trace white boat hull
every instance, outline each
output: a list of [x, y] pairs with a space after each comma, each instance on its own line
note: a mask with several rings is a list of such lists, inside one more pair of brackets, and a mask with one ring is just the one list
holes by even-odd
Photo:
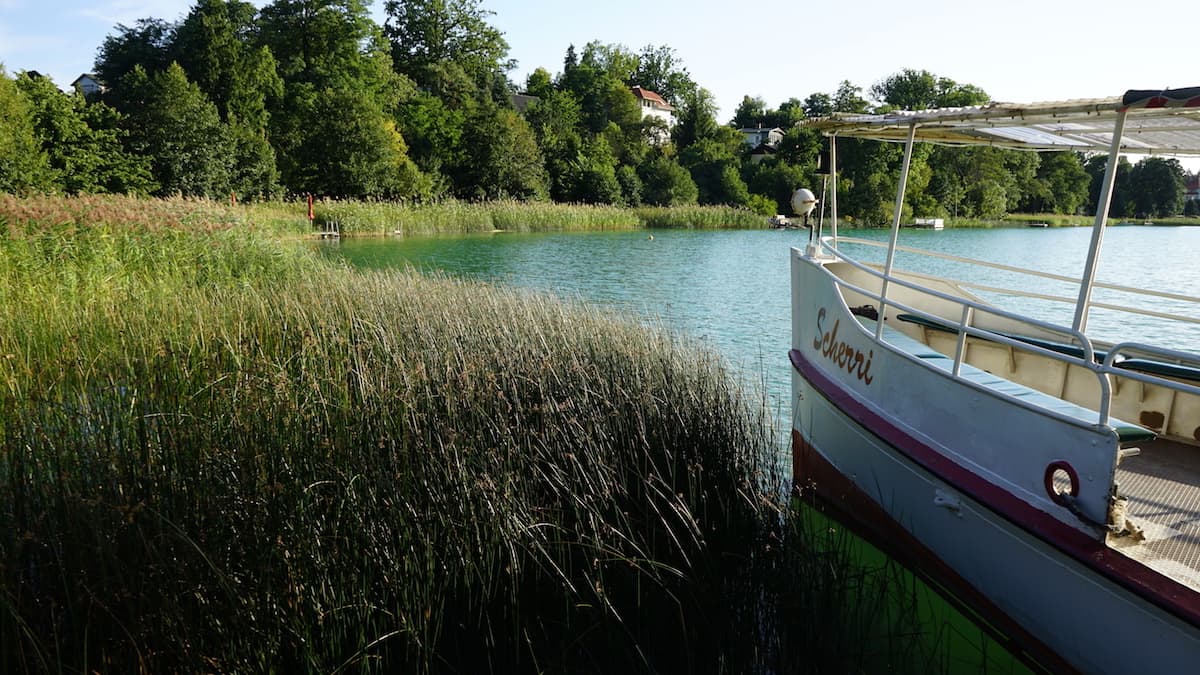
[[1014, 641], [1014, 651], [1052, 670], [1093, 673], [1190, 672], [1200, 666], [1200, 632], [1195, 592], [1109, 548], [1096, 530], [1054, 502], [1041, 489], [1042, 468], [1064, 457], [1078, 470], [1083, 494], [1112, 485], [1111, 459], [1089, 464], [1089, 455], [1104, 455], [1106, 432], [1046, 415], [967, 385], [878, 342], [855, 321], [822, 265], [797, 253], [793, 263], [793, 443], [796, 489], [813, 492], [909, 565], [974, 610]]

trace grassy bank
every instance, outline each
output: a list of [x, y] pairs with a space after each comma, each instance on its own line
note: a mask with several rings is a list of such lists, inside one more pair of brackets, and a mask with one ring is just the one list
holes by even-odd
[[788, 519], [775, 488], [784, 480], [766, 414], [715, 354], [675, 335], [580, 305], [478, 285], [397, 273], [360, 273], [325, 264], [305, 248], [277, 238], [289, 227], [237, 219], [246, 211], [214, 207], [206, 222], [183, 202], [177, 224], [156, 223], [157, 215], [66, 219], [63, 204], [30, 217], [7, 202], [0, 247], [0, 672], [845, 672], [873, 662], [922, 673], [928, 664], [911, 646], [897, 655], [866, 650], [864, 636], [894, 634], [877, 619], [885, 591], [868, 586], [834, 546], [813, 544], [835, 535]]
[[765, 228], [765, 219], [751, 211], [727, 207], [703, 206], [666, 208], [658, 207], [625, 208], [600, 205], [505, 202], [472, 203], [457, 202], [417, 205], [382, 202], [318, 202], [314, 207], [315, 221], [322, 225], [336, 224], [344, 234], [357, 235], [401, 234], [406, 236], [417, 235], [487, 232], [498, 230], [526, 232], [541, 231], [587, 231], [653, 228]]

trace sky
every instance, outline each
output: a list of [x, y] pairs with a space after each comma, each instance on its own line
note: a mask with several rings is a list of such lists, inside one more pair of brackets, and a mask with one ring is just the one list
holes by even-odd
[[[638, 50], [647, 45], [669, 45], [697, 83], [713, 93], [725, 123], [745, 95], [760, 97], [772, 108], [792, 97], [802, 100], [814, 93], [834, 93], [844, 79], [868, 92], [872, 85], [904, 69], [922, 70], [985, 90], [995, 101], [1024, 102], [1117, 96], [1128, 90], [1200, 86], [1200, 53], [1195, 46], [1200, 7], [1194, 0], [1141, 0], [1135, 3], [1112, 0], [1009, 0], [987, 4], [973, 0], [836, 0], [826, 3], [768, 0], [743, 4], [726, 0], [607, 0], [583, 3], [566, 0], [482, 0], [481, 7], [494, 13], [488, 21], [504, 33], [518, 67], [509, 76], [520, 85], [537, 66], [558, 74], [568, 45], [579, 47], [594, 40]], [[0, 0], [0, 61], [10, 74], [23, 70], [39, 70], [65, 89], [79, 74], [91, 71], [98, 48], [118, 24], [132, 25], [139, 18], [181, 19], [194, 0]], [[376, 21], [384, 23], [383, 1], [371, 3]]]

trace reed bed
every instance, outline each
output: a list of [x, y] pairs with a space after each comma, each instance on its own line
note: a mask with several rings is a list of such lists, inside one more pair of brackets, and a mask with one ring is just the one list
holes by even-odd
[[[186, 238], [174, 239], [157, 258], [144, 240], [109, 248], [112, 232], [97, 233], [74, 247], [101, 249], [85, 256], [5, 242], [24, 266], [6, 268], [5, 285], [59, 293], [9, 296], [0, 319], [4, 592], [0, 604], [4, 670], [141, 671], [300, 671], [371, 670], [484, 671], [672, 668], [681, 645], [692, 646], [692, 664], [728, 659], [727, 612], [753, 631], [752, 603], [728, 592], [766, 537], [757, 453], [770, 442], [713, 355], [676, 344], [670, 335], [550, 300], [401, 274], [350, 274], [332, 270], [214, 268], [205, 274], [177, 274], [173, 261], [197, 252]], [[39, 260], [45, 268], [73, 266], [84, 283], [68, 285], [33, 268]], [[113, 260], [128, 264], [123, 284], [87, 284], [114, 273]], [[241, 239], [217, 244], [227, 255], [251, 244]]]
[[315, 208], [316, 221], [323, 225], [338, 224], [343, 234], [386, 234], [419, 235], [450, 233], [473, 233], [500, 230], [525, 232], [540, 231], [577, 231], [622, 230], [647, 228], [765, 228], [765, 219], [745, 209], [711, 206], [626, 208], [601, 205], [534, 203], [507, 201], [472, 203], [452, 201], [430, 204], [414, 204], [379, 202], [319, 202]]
[[766, 227], [766, 218], [750, 210], [724, 206], [694, 206], [692, 207], [639, 207], [636, 212], [643, 225], [649, 228], [729, 229], [760, 229]]
[[779, 489], [786, 481], [765, 409], [711, 351], [659, 329], [577, 304], [480, 285], [397, 272], [362, 273], [331, 266], [306, 249], [245, 228], [63, 227], [30, 221], [0, 240], [0, 597], [0, 672], [845, 672], [880, 658], [863, 650], [863, 630], [878, 636], [878, 591], [849, 567], [843, 550], [813, 542], [828, 532], [789, 518]]

